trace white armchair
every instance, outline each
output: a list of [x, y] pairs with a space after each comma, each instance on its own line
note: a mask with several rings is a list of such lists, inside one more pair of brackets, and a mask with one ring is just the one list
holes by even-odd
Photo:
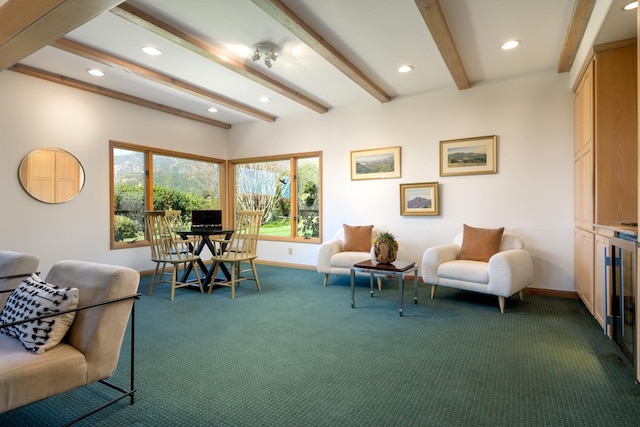
[[437, 286], [444, 286], [498, 296], [500, 310], [504, 314], [505, 298], [509, 297], [517, 292], [522, 300], [523, 296], [522, 290], [531, 283], [533, 272], [532, 262], [529, 254], [524, 248], [524, 243], [520, 237], [507, 233], [502, 234], [499, 251], [489, 258], [488, 262], [458, 259], [463, 241], [463, 233], [459, 233], [451, 244], [429, 248], [425, 252], [422, 259], [422, 274], [424, 282], [432, 285], [430, 298], [434, 298]]
[[[351, 251], [345, 251], [345, 227], [342, 228], [337, 231], [333, 239], [325, 242], [320, 245], [317, 256], [317, 271], [324, 274], [324, 287], [328, 282], [329, 274], [344, 275], [349, 275], [351, 267], [357, 263], [365, 260], [370, 259], [370, 248], [375, 237], [381, 232], [386, 231], [382, 228], [377, 226], [372, 226], [371, 237], [369, 241], [367, 250]], [[378, 279], [378, 288], [381, 290], [382, 285], [380, 276]]]

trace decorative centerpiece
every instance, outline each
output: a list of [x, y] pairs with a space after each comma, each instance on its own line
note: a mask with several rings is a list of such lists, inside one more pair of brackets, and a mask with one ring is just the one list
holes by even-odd
[[398, 243], [396, 239], [396, 236], [389, 232], [383, 232], [378, 234], [371, 249], [371, 259], [377, 263], [390, 264], [396, 261], [398, 249]]

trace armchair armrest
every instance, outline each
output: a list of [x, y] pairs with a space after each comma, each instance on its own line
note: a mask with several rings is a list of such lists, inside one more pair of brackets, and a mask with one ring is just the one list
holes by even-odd
[[508, 297], [521, 290], [530, 284], [533, 276], [533, 270], [532, 261], [529, 253], [523, 249], [511, 249], [496, 254], [491, 257], [489, 261], [489, 281], [488, 288], [491, 293], [500, 296]]
[[[64, 314], [72, 312], [76, 312], [100, 306], [106, 305], [131, 299], [140, 299], [141, 295], [140, 293], [125, 296], [107, 300], [95, 303], [57, 312], [25, 319], [18, 321], [4, 324], [0, 324], [0, 329], [1, 329], [25, 323], [43, 319], [53, 317], [59, 316]], [[0, 293], [9, 292], [13, 292], [13, 288], [12, 290], [4, 290], [0, 291]]]
[[10, 275], [4, 276], [0, 276], [0, 280], [17, 278], [24, 277], [28, 277], [32, 275], [32, 274], [36, 274], [38, 275], [41, 273], [37, 271], [36, 272], [24, 273]]
[[431, 284], [438, 284], [438, 268], [440, 264], [457, 259], [460, 249], [460, 247], [456, 244], [448, 244], [446, 245], [436, 246], [427, 249], [423, 255], [422, 262], [422, 270], [423, 282]]
[[334, 239], [325, 242], [320, 245], [317, 256], [317, 271], [320, 273], [331, 273], [331, 257], [336, 254], [343, 251], [343, 242], [338, 239]]

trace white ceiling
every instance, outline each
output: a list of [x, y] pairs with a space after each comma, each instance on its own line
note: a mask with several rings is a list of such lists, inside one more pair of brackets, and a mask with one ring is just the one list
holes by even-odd
[[[202, 40], [251, 67], [329, 108], [358, 104], [374, 104], [380, 102], [263, 11], [250, 0], [129, 0], [129, 4]], [[392, 98], [456, 87], [414, 0], [282, 0], [285, 5], [357, 67]], [[557, 70], [560, 54], [574, 8], [575, 0], [439, 0], [471, 84], [507, 79], [526, 74]], [[112, 13], [106, 12], [68, 33], [65, 38], [82, 44], [279, 117], [311, 112], [308, 108]], [[46, 46], [23, 59], [19, 63], [234, 125], [260, 119], [201, 98], [143, 78], [127, 69], [102, 64], [51, 46]], [[597, 39], [598, 44], [636, 36], [636, 13], [620, 11], [624, 0], [614, 0], [609, 16]], [[251, 61], [252, 46], [263, 41], [273, 42], [282, 48], [277, 60], [269, 70], [262, 62]], [[514, 51], [502, 51], [499, 44], [512, 37], [522, 41], [521, 46]], [[140, 50], [145, 45], [155, 46], [164, 53], [152, 58]], [[101, 68], [106, 75], [97, 79], [86, 73], [89, 68]], [[397, 73], [397, 68], [403, 64], [412, 64], [415, 70], [406, 74]], [[259, 98], [266, 95], [272, 100], [268, 103], [259, 102]], [[217, 113], [206, 112], [212, 106], [219, 108]]]

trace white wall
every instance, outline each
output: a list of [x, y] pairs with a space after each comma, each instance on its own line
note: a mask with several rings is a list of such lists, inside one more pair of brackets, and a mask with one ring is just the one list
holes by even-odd
[[[376, 223], [388, 226], [400, 239], [400, 257], [418, 262], [427, 247], [449, 242], [465, 223], [481, 227], [502, 227], [522, 235], [534, 258], [535, 287], [573, 291], [573, 208], [572, 101], [567, 74], [539, 74], [493, 84], [479, 85], [464, 91], [450, 90], [396, 99], [383, 105], [373, 101], [363, 106], [335, 109], [326, 114], [310, 113], [269, 123], [259, 122], [235, 126], [228, 131], [4, 70], [0, 75], [0, 97], [3, 107], [0, 116], [0, 167], [2, 214], [0, 225], [0, 245], [1, 249], [31, 252], [41, 257], [41, 271], [46, 272], [59, 259], [81, 259], [126, 265], [142, 271], [152, 268], [148, 248], [109, 250], [109, 190], [108, 143], [110, 139], [221, 158], [238, 158], [321, 150], [323, 154], [323, 239], [328, 240], [343, 223], [354, 224]], [[35, 201], [22, 190], [17, 177], [18, 164], [29, 151], [48, 145], [72, 152], [85, 167], [86, 184], [79, 196], [63, 205], [49, 205]], [[439, 177], [439, 140], [498, 134], [498, 175]], [[401, 179], [350, 181], [349, 151], [398, 145], [402, 147], [402, 175]], [[399, 183], [440, 182], [440, 217], [404, 217], [399, 215]], [[259, 243], [259, 258], [270, 261], [315, 265], [317, 244], [264, 242]]]
[[[76, 259], [126, 265], [139, 270], [147, 270], [153, 268], [148, 247], [120, 250], [109, 250], [109, 139], [226, 159], [227, 132], [221, 129], [53, 83], [9, 71], [1, 71], [0, 76], [0, 99], [2, 103], [0, 118], [0, 183], [1, 218], [0, 225], [0, 249], [33, 253], [41, 258], [40, 269], [45, 274], [54, 262], [63, 259]], [[38, 202], [23, 191], [18, 179], [18, 167], [23, 157], [35, 148], [57, 147], [68, 151], [79, 159], [84, 168], [86, 178], [84, 188], [78, 196], [67, 203], [54, 205]]]
[[[521, 234], [534, 259], [534, 287], [573, 291], [573, 200], [572, 99], [567, 74], [545, 73], [493, 84], [478, 85], [466, 91], [449, 90], [396, 99], [383, 105], [373, 102], [363, 106], [335, 109], [323, 115], [312, 114], [280, 119], [274, 123], [257, 123], [235, 126], [230, 130], [228, 154], [233, 158], [323, 150], [323, 239], [328, 240], [345, 223], [353, 225], [372, 224], [386, 225], [399, 238], [401, 258], [419, 262], [425, 248], [450, 242], [455, 234], [461, 231], [463, 223], [480, 227], [505, 227], [507, 231]], [[490, 175], [439, 177], [439, 140], [494, 135], [498, 135], [498, 173]], [[402, 177], [397, 179], [350, 181], [349, 151], [353, 150], [393, 146], [402, 146]], [[440, 182], [440, 217], [416, 217], [400, 216], [399, 183]], [[317, 245], [260, 242], [259, 257], [267, 260], [315, 265]], [[286, 253], [289, 247], [293, 247], [293, 255]]]

